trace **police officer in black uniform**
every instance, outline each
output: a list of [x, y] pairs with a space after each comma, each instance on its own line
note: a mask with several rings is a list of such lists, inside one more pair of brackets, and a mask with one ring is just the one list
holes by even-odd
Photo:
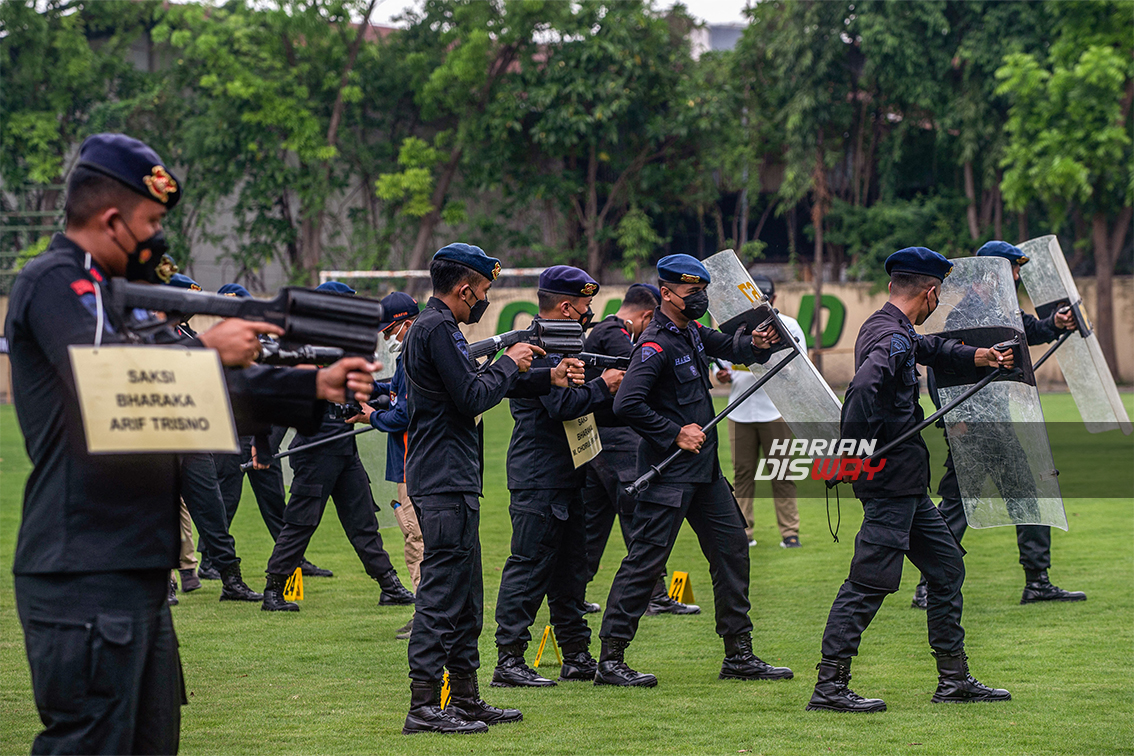
[[[862, 635], [887, 595], [899, 589], [903, 559], [907, 557], [927, 576], [929, 642], [937, 661], [939, 683], [933, 702], [1010, 700], [1008, 691], [986, 687], [969, 675], [962, 626], [963, 551], [927, 495], [930, 455], [919, 433], [887, 454], [884, 468], [871, 479], [862, 476], [853, 483], [855, 495], [863, 502], [864, 516], [849, 573], [833, 604], [823, 637], [818, 680], [807, 709], [861, 712], [885, 711], [885, 701], [860, 697], [849, 688], [851, 658], [856, 655]], [[855, 345], [856, 372], [846, 392], [841, 421], [843, 439], [876, 439], [879, 449], [922, 420], [916, 362], [949, 373], [967, 375], [979, 367], [1013, 366], [1014, 355], [965, 345], [957, 340], [918, 334], [912, 326], [922, 324], [937, 306], [940, 286], [953, 264], [937, 252], [915, 246], [893, 253], [885, 263], [890, 279], [890, 300], [863, 324]]]
[[[498, 661], [492, 680], [493, 687], [544, 687], [556, 684], [525, 665], [524, 656], [535, 616], [546, 595], [552, 624], [564, 658], [559, 680], [593, 680], [597, 664], [588, 651], [591, 634], [583, 615], [587, 562], [583, 491], [585, 467], [576, 467], [564, 423], [608, 406], [622, 379], [623, 371], [608, 369], [581, 387], [552, 388], [550, 394], [537, 398], [511, 398], [510, 405], [514, 423], [507, 461], [508, 485], [512, 497], [509, 509], [512, 525], [511, 553], [503, 568], [496, 609]], [[539, 320], [576, 320], [585, 325], [591, 314], [590, 304], [600, 285], [583, 270], [559, 264], [540, 273], [538, 288]], [[554, 367], [562, 355], [550, 354], [533, 360], [533, 368]]]
[[[479, 535], [479, 499], [482, 487], [482, 440], [478, 417], [507, 396], [545, 396], [553, 385], [566, 387], [570, 378], [580, 384], [584, 375], [578, 360], [563, 360], [553, 369], [531, 369], [532, 357], [544, 355], [543, 349], [522, 343], [509, 347], [497, 361], [479, 372], [469, 359], [467, 343], [457, 324], [478, 322], [488, 306], [487, 292], [500, 271], [499, 262], [474, 246], [456, 242], [437, 251], [430, 266], [433, 294], [403, 341], [402, 360], [408, 384], [409, 425], [406, 482], [421, 527], [424, 549], [415, 619], [408, 649], [411, 684], [410, 708], [402, 731], [406, 734], [421, 732], [467, 733], [484, 731], [488, 725], [521, 720], [519, 710], [490, 707], [480, 698], [477, 677], [479, 662], [477, 643], [483, 620], [483, 581]], [[445, 710], [440, 707], [444, 669], [448, 668], [451, 698]]]
[[[315, 448], [291, 455], [293, 478], [290, 489], [291, 497], [284, 511], [284, 527], [277, 539], [267, 566], [267, 578], [262, 607], [264, 611], [299, 611], [298, 605], [283, 598], [283, 591], [289, 575], [301, 565], [307, 547], [322, 518], [329, 497], [333, 499], [340, 522], [366, 571], [381, 587], [379, 605], [406, 605], [414, 603], [414, 595], [402, 585], [384, 547], [375, 515], [376, 509], [368, 475], [359, 457], [355, 437], [347, 436]], [[348, 423], [356, 418], [346, 418], [335, 408], [328, 409], [317, 435], [295, 435], [291, 448], [350, 433]], [[355, 294], [354, 290], [338, 281], [328, 281], [319, 285], [317, 289], [347, 296]]]
[[[165, 243], [161, 230], [162, 217], [181, 197], [180, 183], [149, 146], [120, 134], [97, 134], [85, 140], [68, 184], [65, 233], [54, 236], [47, 250], [25, 266], [14, 282], [5, 328], [10, 350], [16, 412], [33, 467], [27, 482], [14, 562], [16, 606], [24, 633], [35, 700], [44, 728], [31, 748], [35, 753], [177, 753], [184, 690], [176, 639], [166, 599], [169, 571], [177, 565], [180, 542], [177, 458], [171, 454], [88, 454], [68, 349], [71, 345], [120, 344], [127, 340], [106, 306], [104, 284], [111, 275], [154, 282]], [[318, 423], [325, 397], [343, 401], [345, 384], [353, 392], [369, 388], [369, 375], [348, 373], [376, 367], [355, 358], [319, 372], [251, 367], [226, 374], [238, 428], [253, 420], [310, 427]], [[185, 345], [216, 348], [224, 365], [249, 365], [258, 350], [257, 333], [281, 333], [269, 324], [228, 319]]]
[[719, 466], [715, 428], [704, 434], [700, 428], [716, 415], [709, 391], [710, 357], [745, 363], [767, 359], [769, 344], [779, 338], [772, 332], [725, 334], [703, 327], [695, 321], [707, 312], [709, 274], [705, 266], [691, 256], [679, 254], [662, 258], [657, 265], [662, 302], [633, 351], [624, 381], [615, 398], [614, 412], [646, 440], [638, 457], [638, 470], [641, 475], [679, 448], [686, 451], [638, 495], [629, 550], [613, 581], [601, 629], [601, 655], [595, 685], [656, 686], [656, 676], [636, 672], [624, 662], [624, 651], [632, 639], [684, 520], [689, 521], [708, 560], [714, 590], [717, 633], [723, 637], [726, 654], [720, 678], [753, 679], [790, 679], [792, 670], [768, 665], [752, 653], [751, 624], [748, 615], [749, 555], [742, 516]]
[[[597, 573], [616, 514], [625, 545], [628, 550], [635, 499], [624, 491], [624, 487], [636, 479], [638, 450], [643, 440], [633, 429], [624, 425], [611, 425], [606, 416], [597, 416], [603, 451], [586, 466], [586, 482], [583, 493], [586, 516], [587, 546], [587, 583], [591, 582]], [[618, 311], [604, 319], [594, 326], [585, 343], [586, 352], [628, 358], [635, 342], [649, 323], [660, 300], [660, 290], [656, 285], [639, 283], [629, 287]], [[668, 596], [664, 567], [655, 587], [645, 614], [649, 616], [659, 614], [692, 615], [701, 613], [698, 606], [679, 602]], [[599, 604], [587, 602], [583, 606], [588, 613], [600, 611]], [[600, 374], [599, 369], [587, 368], [587, 379], [592, 380]]]
[[[1051, 583], [1047, 573], [1051, 563], [1051, 527], [1044, 525], [1016, 525], [1019, 560], [1025, 572], [1025, 584], [1020, 603], [1025, 604], [1047, 601], [1070, 602], [1086, 600], [1086, 593], [1079, 591], [1067, 591]], [[941, 498], [938, 508], [959, 544], [967, 528], [967, 521], [950, 451], [945, 463], [946, 472], [939, 483], [937, 493]], [[1042, 320], [1028, 313], [1021, 312], [1027, 345], [1048, 344], [1058, 339], [1062, 331], [1072, 330], [1076, 327], [1073, 314], [1054, 311]], [[977, 250], [977, 256], [992, 256], [1006, 258], [1012, 265], [1013, 277], [1018, 289], [1020, 267], [1028, 262], [1028, 258], [1019, 248], [1004, 241], [990, 241]], [[924, 575], [916, 588], [911, 607], [926, 609], [926, 582]], [[931, 387], [931, 396], [936, 401], [936, 393]]]
[[[270, 431], [259, 436], [244, 436], [240, 438], [241, 453], [235, 454], [222, 454], [214, 455], [227, 521], [231, 524], [242, 496], [245, 471], [241, 467], [242, 463], [253, 462], [253, 466], [247, 470], [247, 476], [263, 520], [273, 541], [277, 539], [284, 525], [283, 514], [286, 502], [285, 488], [281, 461], [272, 457], [277, 454], [287, 429], [274, 425]], [[228, 296], [244, 298], [252, 296], [245, 287], [237, 283], [229, 283], [221, 286], [216, 293]], [[333, 577], [332, 571], [318, 567], [304, 558], [301, 562], [302, 574], [306, 577]]]

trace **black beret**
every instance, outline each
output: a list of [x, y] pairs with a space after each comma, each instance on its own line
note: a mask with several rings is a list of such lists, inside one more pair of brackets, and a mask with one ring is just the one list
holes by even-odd
[[181, 198], [181, 183], [168, 169], [154, 150], [139, 140], [121, 134], [103, 133], [90, 136], [83, 143], [80, 148], [78, 165], [101, 173], [119, 181], [142, 196], [157, 202], [168, 208], [174, 207]]
[[487, 256], [483, 250], [476, 246], [458, 242], [447, 245], [436, 252], [432, 259], [446, 260], [460, 264], [476, 271], [492, 282], [499, 276], [501, 267], [498, 259]]
[[898, 251], [890, 255], [885, 262], [885, 269], [888, 275], [897, 272], [929, 276], [942, 280], [950, 274], [953, 263], [939, 253], [923, 247], [910, 247]]
[[539, 290], [552, 293], [581, 297], [587, 297], [595, 295], [599, 289], [599, 284], [584, 271], [575, 267], [563, 265], [556, 265], [546, 269], [540, 274], [538, 284]]

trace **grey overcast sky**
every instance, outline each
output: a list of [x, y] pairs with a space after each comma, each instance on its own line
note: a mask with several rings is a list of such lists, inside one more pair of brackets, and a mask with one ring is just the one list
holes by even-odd
[[[744, 24], [742, 12], [750, 0], [687, 0], [686, 5], [692, 15], [706, 22], [716, 24]], [[373, 23], [381, 25], [393, 25], [392, 19], [403, 12], [407, 8], [417, 4], [406, 0], [381, 0], [372, 17]], [[671, 7], [674, 3], [664, 0], [658, 6], [665, 8]]]

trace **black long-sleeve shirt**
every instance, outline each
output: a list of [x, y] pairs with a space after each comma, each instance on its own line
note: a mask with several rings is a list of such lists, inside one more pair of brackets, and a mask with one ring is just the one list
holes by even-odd
[[[578, 387], [552, 387], [547, 395], [536, 398], [514, 398], [510, 400], [510, 409], [515, 422], [508, 452], [507, 464], [508, 486], [510, 490], [531, 489], [569, 489], [582, 487], [586, 468], [575, 468], [563, 422], [583, 416], [608, 403], [611, 395], [602, 377], [597, 377]], [[563, 355], [549, 354], [545, 357], [533, 360], [533, 367], [554, 367], [562, 359]], [[563, 511], [561, 515], [566, 518], [567, 512]]]
[[[682, 427], [694, 423], [704, 426], [715, 416], [711, 395], [709, 357], [715, 357], [745, 364], [768, 359], [769, 350], [754, 350], [750, 336], [739, 339], [702, 326], [694, 321], [681, 330], [659, 308], [631, 353], [630, 365], [614, 400], [614, 412], [646, 440], [639, 449], [638, 470], [640, 475], [678, 449], [675, 441]], [[691, 483], [710, 482], [720, 476], [717, 454], [718, 439], [715, 427], [708, 431], [700, 452], [682, 454], [659, 477], [658, 482]]]
[[[918, 401], [919, 387], [916, 363], [951, 373], [966, 373], [974, 370], [975, 347], [966, 346], [957, 340], [918, 334], [902, 310], [888, 302], [864, 322], [855, 344], [855, 374], [846, 391], [841, 418], [841, 430], [843, 439], [876, 439], [878, 450], [924, 419], [924, 413]], [[924, 495], [929, 487], [929, 452], [919, 433], [886, 454], [885, 467], [870, 480], [864, 474], [852, 485], [859, 499]]]
[[408, 385], [409, 420], [406, 471], [406, 483], [411, 497], [445, 493], [471, 493], [480, 495], [482, 491], [481, 448], [476, 418], [508, 396], [531, 397], [546, 395], [550, 390], [550, 369], [532, 369], [521, 375], [514, 360], [504, 356], [482, 371], [477, 371], [468, 356], [467, 342], [449, 308], [439, 299], [432, 296], [405, 337], [402, 358]]
[[[15, 408], [33, 469], [26, 483], [22, 517], [13, 566], [15, 574], [78, 573], [129, 570], [162, 570], [177, 567], [180, 542], [177, 458], [172, 454], [89, 454], [68, 349], [72, 345], [93, 345], [97, 331], [95, 284], [105, 282], [107, 275], [94, 263], [86, 270], [83, 250], [66, 236], [56, 234], [47, 250], [24, 267], [13, 285], [5, 329], [10, 348]], [[320, 416], [324, 403], [315, 400], [315, 371], [254, 368], [226, 372], [232, 404], [240, 429], [246, 419], [309, 426]], [[127, 340], [105, 319], [102, 344], [121, 344]]]

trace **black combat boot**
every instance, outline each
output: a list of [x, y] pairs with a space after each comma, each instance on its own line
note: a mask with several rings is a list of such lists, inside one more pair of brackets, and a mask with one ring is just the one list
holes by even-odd
[[665, 590], [664, 575], [655, 585], [654, 592], [650, 599], [645, 615], [652, 616], [660, 614], [693, 615], [701, 613], [700, 607], [694, 604], [685, 604], [672, 599]]
[[557, 682], [543, 677], [526, 665], [524, 658], [526, 643], [517, 643], [498, 646], [498, 663], [494, 671], [491, 686], [496, 687], [544, 687], [555, 686]]
[[861, 697], [849, 688], [851, 659], [836, 659], [824, 657], [818, 665], [818, 679], [812, 696], [805, 710], [827, 710], [839, 712], [852, 712], [865, 713], [886, 711], [886, 703], [881, 699], [869, 699]]
[[488, 728], [487, 724], [480, 722], [472, 722], [462, 719], [447, 709], [443, 710], [440, 703], [442, 683], [440, 680], [432, 681], [411, 680], [411, 697], [410, 708], [403, 727], [403, 734], [407, 735], [424, 732], [468, 734], [486, 732]]
[[199, 566], [197, 572], [198, 578], [202, 580], [221, 580], [221, 576], [217, 569], [210, 564], [202, 562]]
[[522, 721], [522, 713], [517, 709], [502, 709], [488, 705], [480, 696], [477, 676], [475, 672], [463, 674], [450, 671], [449, 679], [451, 696], [445, 710], [466, 721], [494, 725]]
[[240, 567], [238, 563], [229, 566], [220, 573], [223, 585], [219, 601], [245, 601], [249, 602], [260, 601], [264, 600], [264, 595], [253, 591], [243, 582]]
[[395, 570], [391, 569], [375, 579], [382, 588], [378, 605], [384, 606], [391, 605], [411, 605], [415, 603], [415, 595], [402, 585]]
[[327, 569], [321, 568], [304, 559], [300, 561], [301, 574], [305, 577], [333, 577], [333, 572]]
[[638, 672], [629, 667], [624, 661], [624, 652], [630, 641], [626, 640], [609, 638], [602, 638], [601, 644], [600, 658], [594, 680], [595, 685], [610, 685], [628, 687], [653, 687], [657, 685], [657, 678], [652, 674]]
[[201, 582], [193, 568], [179, 570], [181, 582], [181, 589], [184, 594], [198, 589], [202, 587]]
[[1079, 591], [1066, 591], [1051, 583], [1045, 570], [1036, 571], [1026, 570], [1026, 584], [1020, 603], [1025, 604], [1047, 601], [1071, 602], [1087, 600], [1086, 593]]
[[286, 600], [283, 596], [288, 576], [268, 573], [263, 598], [262, 611], [276, 611], [299, 612], [298, 604]]
[[1006, 701], [1012, 699], [1008, 690], [991, 688], [977, 681], [969, 672], [967, 657], [963, 649], [954, 653], [932, 652], [936, 659], [939, 676], [939, 684], [931, 700], [935, 703], [953, 702]]
[[177, 596], [177, 586], [175, 581], [171, 578], [169, 584], [169, 590], [167, 598], [167, 602], [169, 606], [175, 606], [179, 604], [179, 600]]
[[598, 663], [590, 654], [586, 642], [579, 641], [574, 643], [565, 643], [561, 648], [563, 659], [559, 681], [593, 681], [597, 671]]
[[752, 653], [751, 633], [723, 637], [726, 655], [718, 679], [741, 679], [745, 680], [768, 679], [790, 679], [794, 676], [791, 668], [771, 666]]
[[923, 577], [916, 587], [911, 604], [911, 608], [924, 610], [928, 610], [927, 585]]

